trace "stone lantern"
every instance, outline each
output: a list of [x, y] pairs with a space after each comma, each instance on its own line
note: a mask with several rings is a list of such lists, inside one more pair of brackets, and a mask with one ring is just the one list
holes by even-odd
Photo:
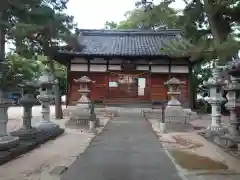
[[218, 131], [222, 129], [221, 118], [221, 106], [222, 104], [225, 100], [222, 95], [222, 88], [225, 84], [223, 80], [220, 76], [220, 74], [221, 68], [217, 66], [213, 69], [213, 77], [211, 78], [206, 82], [204, 82], [204, 85], [209, 88], [210, 93], [210, 97], [208, 100], [208, 101], [211, 105], [211, 120], [212, 118], [211, 124], [212, 125], [208, 126], [208, 130], [214, 131]]
[[225, 83], [227, 84], [225, 89], [228, 93], [227, 94], [227, 98], [228, 102], [226, 103], [226, 107], [230, 112], [230, 125], [228, 128], [228, 133], [223, 137], [222, 138], [227, 140], [228, 144], [227, 144], [229, 148], [235, 148], [237, 149], [240, 142], [240, 128], [239, 130], [240, 124], [240, 100], [239, 93], [236, 93], [240, 91], [240, 61], [239, 59], [229, 63], [227, 67], [228, 73], [230, 76], [230, 82]]
[[89, 124], [89, 130], [91, 131], [95, 131], [96, 121], [97, 120], [96, 117], [93, 106], [93, 102], [91, 102], [91, 101], [88, 96], [89, 96], [90, 92], [91, 92], [89, 88], [91, 84], [96, 83], [86, 76], [82, 76], [82, 77], [78, 79], [74, 79], [75, 82], [80, 84], [80, 87], [78, 91], [81, 95], [80, 99], [78, 100], [76, 105], [70, 114], [70, 119], [68, 123], [69, 125], [74, 124], [72, 125], [83, 126], [88, 126]]
[[50, 120], [50, 106], [52, 102], [53, 102], [55, 98], [53, 94], [53, 85], [55, 84], [55, 80], [52, 74], [47, 70], [46, 69], [40, 77], [39, 76], [38, 82], [40, 87], [39, 91], [40, 93], [37, 97], [42, 106], [42, 111], [41, 109], [42, 117], [39, 123], [36, 125], [37, 129], [43, 130], [46, 133], [52, 133], [56, 131], [59, 131], [60, 129], [59, 125], [58, 125], [54, 123]]
[[[226, 133], [224, 139], [234, 139], [239, 138], [240, 141], [239, 134], [240, 133], [238, 129], [240, 123], [237, 116], [237, 100], [236, 91], [240, 89], [239, 86], [240, 85], [239, 81], [240, 79], [234, 78], [236, 77], [231, 76], [231, 81], [226, 83], [226, 85], [225, 90], [228, 92], [226, 98], [227, 96], [227, 102], [225, 105], [228, 110], [229, 110], [230, 114], [230, 125], [228, 128], [228, 132], [226, 136]], [[237, 148], [237, 144], [233, 143], [233, 141], [229, 141], [227, 145], [232, 148]]]
[[168, 90], [167, 94], [169, 95], [170, 99], [167, 104], [166, 108], [165, 109], [165, 119], [166, 121], [179, 122], [185, 122], [185, 113], [181, 104], [177, 98], [181, 93], [180, 90], [180, 85], [182, 85], [185, 83], [174, 77], [173, 78], [164, 83], [168, 88]]
[[87, 109], [90, 108], [91, 104], [91, 100], [89, 99], [90, 91], [91, 93], [90, 88], [89, 90], [91, 84], [95, 82], [93, 81], [89, 78], [86, 76], [84, 76], [78, 79], [74, 79], [75, 82], [80, 84], [80, 89], [79, 87], [78, 91], [81, 95], [81, 96], [77, 103], [77, 106], [79, 106], [87, 108]]
[[31, 140], [36, 139], [37, 136], [42, 133], [42, 132], [33, 127], [32, 126], [31, 119], [32, 121], [32, 107], [37, 103], [37, 99], [35, 98], [36, 90], [39, 87], [37, 82], [33, 82], [25, 81], [24, 83], [19, 85], [20, 88], [22, 88], [22, 97], [19, 102], [23, 107], [23, 123], [21, 128], [11, 133], [13, 136], [17, 136], [21, 139], [27, 140]]
[[[11, 136], [11, 135], [7, 133], [7, 128], [8, 116], [7, 111], [9, 106], [12, 104], [8, 99], [4, 98], [3, 92], [0, 88], [0, 151], [4, 150], [8, 150], [18, 145], [19, 143], [19, 138], [17, 137]], [[3, 76], [3, 72], [1, 70], [0, 75], [1, 88], [3, 85], [2, 80]], [[6, 64], [2, 63], [1, 62], [1, 66], [3, 66]]]

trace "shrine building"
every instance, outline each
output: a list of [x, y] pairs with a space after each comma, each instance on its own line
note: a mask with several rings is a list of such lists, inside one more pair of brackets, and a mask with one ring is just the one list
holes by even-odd
[[59, 50], [53, 53], [53, 58], [57, 61], [67, 66], [68, 72], [67, 105], [73, 105], [80, 97], [79, 90], [79, 84], [76, 84], [74, 80], [82, 76], [87, 76], [96, 83], [91, 86], [91, 99], [97, 102], [109, 103], [114, 102], [156, 102], [168, 100], [167, 89], [163, 84], [172, 77], [175, 77], [186, 82], [181, 88], [182, 93], [179, 98], [185, 107], [191, 107], [192, 101], [192, 95], [190, 81], [192, 70], [191, 71], [192, 63], [189, 57], [173, 57], [162, 51], [169, 40], [181, 40], [181, 31], [173, 29], [166, 29], [156, 31], [142, 30], [80, 30], [80, 35], [77, 41], [82, 48], [79, 50]]

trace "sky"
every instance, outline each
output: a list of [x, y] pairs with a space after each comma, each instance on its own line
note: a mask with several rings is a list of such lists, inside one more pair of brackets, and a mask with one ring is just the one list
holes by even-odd
[[[69, 0], [67, 12], [69, 15], [73, 15], [75, 17], [75, 21], [78, 23], [78, 27], [81, 29], [99, 29], [104, 28], [104, 25], [106, 21], [111, 21], [118, 22], [124, 20], [124, 15], [126, 11], [132, 10], [134, 9], [136, 0]], [[177, 1], [170, 6], [177, 9], [181, 9], [184, 8], [184, 4], [182, 0], [175, 0]], [[162, 0], [154, 0], [156, 4]]]

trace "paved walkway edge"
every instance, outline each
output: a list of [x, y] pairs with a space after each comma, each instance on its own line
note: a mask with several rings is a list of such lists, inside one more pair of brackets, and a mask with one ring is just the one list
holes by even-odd
[[[76, 156], [76, 159], [81, 158], [81, 156], [91, 144], [93, 142], [97, 136], [104, 132], [105, 127], [109, 124], [110, 121], [114, 119], [114, 117], [112, 116], [110, 117], [109, 117], [106, 123], [101, 127], [99, 129], [89, 141], [87, 145], [85, 147], [84, 151], [80, 153]], [[66, 168], [68, 168], [73, 164], [71, 164]], [[66, 170], [64, 173], [67, 172]], [[73, 161], [72, 163], [74, 163]], [[62, 174], [61, 175], [62, 177]]]
[[[161, 143], [165, 152], [169, 158], [170, 158], [172, 162], [175, 166], [177, 170], [178, 174], [180, 177], [181, 178], [184, 180], [188, 180], [185, 176], [185, 174], [188, 174], [187, 170], [184, 169], [178, 165], [172, 155], [171, 155], [166, 147], [164, 142], [158, 142]], [[159, 130], [158, 128], [153, 125], [150, 121], [145, 118], [144, 118], [149, 124], [150, 125], [152, 130], [155, 135], [156, 133], [157, 139], [160, 134], [158, 130]]]
[[175, 160], [172, 155], [168, 152], [168, 150], [165, 146], [163, 142], [162, 144], [164, 149], [166, 153], [171, 160], [175, 166], [178, 172], [178, 174], [180, 177], [181, 178], [184, 180], [188, 180], [185, 176], [186, 173], [187, 175], [187, 171], [179, 166], [175, 161]]
[[106, 124], [104, 124], [102, 128], [101, 127], [97, 133], [95, 133], [95, 134], [90, 140], [88, 144], [85, 148], [85, 150], [81, 153], [79, 154], [77, 158], [81, 158], [80, 157], [85, 151], [92, 143], [96, 138], [97, 136], [104, 132], [105, 128], [109, 123], [110, 121], [114, 119], [114, 117], [110, 117], [112, 118], [109, 118]]
[[97, 128], [97, 132], [95, 134], [90, 132], [88, 133], [93, 134], [95, 135], [93, 137], [89, 139], [88, 143], [85, 145], [84, 150], [77, 155], [74, 161], [73, 161], [69, 164], [64, 167], [65, 168], [64, 172], [59, 171], [58, 173], [52, 173], [50, 172], [54, 169], [52, 169], [48, 172], [43, 172], [42, 176], [41, 174], [41, 179], [39, 180], [60, 180], [63, 174], [67, 172], [69, 167], [78, 159], [81, 158], [82, 154], [84, 153], [94, 140], [97, 136], [104, 132], [105, 127], [106, 127], [111, 120], [115, 118], [113, 116], [109, 117], [104, 117], [107, 119], [105, 125], [104, 123], [102, 127]]

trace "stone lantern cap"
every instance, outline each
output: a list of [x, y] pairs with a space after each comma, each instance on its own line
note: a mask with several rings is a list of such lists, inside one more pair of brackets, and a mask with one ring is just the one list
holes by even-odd
[[211, 78], [210, 77], [208, 81], [204, 81], [203, 84], [204, 86], [209, 87], [220, 87], [224, 85], [225, 85], [226, 82], [220, 78], [216, 79], [212, 77]]
[[227, 69], [229, 74], [234, 75], [240, 75], [240, 59], [239, 58], [233, 61], [230, 61], [227, 65]]
[[75, 82], [80, 83], [95, 83], [95, 81], [92, 81], [90, 78], [86, 76], [83, 76], [77, 79], [74, 79]]
[[54, 76], [50, 72], [49, 70], [45, 70], [39, 78], [39, 80], [38, 78], [39, 84], [54, 84], [55, 82]]
[[174, 77], [164, 83], [164, 85], [170, 86], [175, 85], [180, 85], [184, 84], [184, 81], [180, 81], [180, 80]]
[[22, 83], [18, 85], [20, 88], [31, 88], [35, 89], [39, 88], [39, 84], [38, 81], [23, 81]]

